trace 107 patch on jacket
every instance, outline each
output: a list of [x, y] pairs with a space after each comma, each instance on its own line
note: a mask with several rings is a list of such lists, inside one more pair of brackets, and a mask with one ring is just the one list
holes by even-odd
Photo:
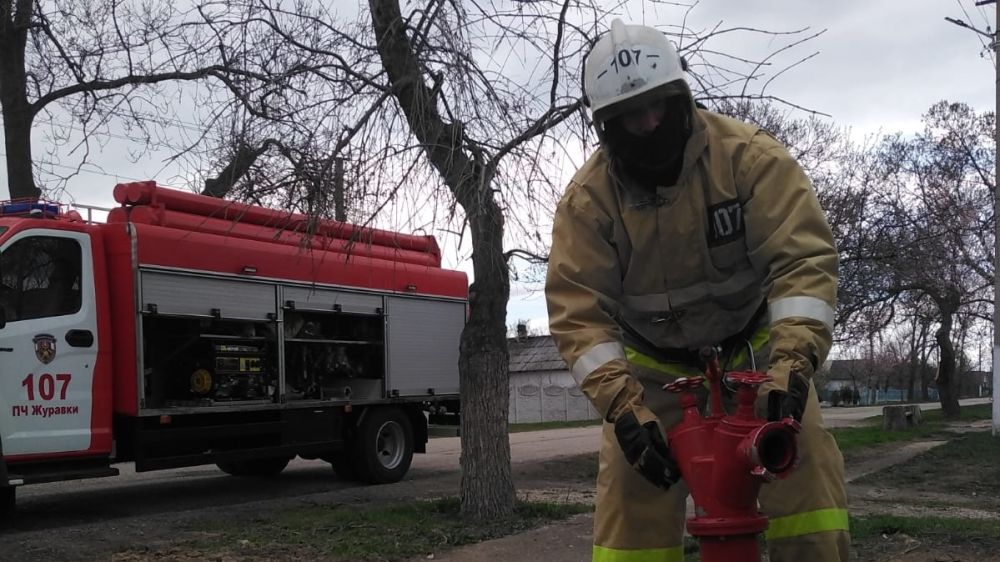
[[742, 238], [745, 234], [745, 225], [743, 219], [742, 206], [738, 198], [708, 206], [708, 221], [709, 225], [708, 238], [708, 246], [718, 246]]

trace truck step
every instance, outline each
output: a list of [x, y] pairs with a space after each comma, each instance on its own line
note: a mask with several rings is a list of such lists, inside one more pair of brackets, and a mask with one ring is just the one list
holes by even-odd
[[95, 466], [73, 467], [65, 466], [63, 467], [45, 467], [51, 470], [34, 470], [22, 473], [14, 472], [8, 473], [8, 482], [12, 485], [21, 485], [83, 479], [110, 477], [119, 475], [119, 469], [108, 466]]
[[460, 426], [456, 425], [428, 425], [428, 437], [456, 437], [460, 435]]

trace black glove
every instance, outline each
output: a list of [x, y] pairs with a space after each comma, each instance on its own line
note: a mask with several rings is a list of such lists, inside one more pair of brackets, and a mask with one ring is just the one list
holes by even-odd
[[618, 416], [615, 422], [615, 434], [627, 461], [651, 483], [665, 490], [678, 481], [680, 477], [679, 467], [671, 456], [662, 430], [654, 414], [647, 409], [641, 407], [642, 418], [650, 420], [641, 424], [634, 411], [630, 409]]
[[787, 391], [771, 390], [767, 397], [767, 421], [777, 421], [790, 416], [801, 423], [806, 406], [810, 387], [808, 379], [793, 369], [789, 373]]

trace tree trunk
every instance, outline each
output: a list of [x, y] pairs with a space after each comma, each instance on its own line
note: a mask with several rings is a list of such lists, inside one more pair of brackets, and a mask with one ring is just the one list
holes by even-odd
[[929, 329], [929, 325], [924, 325], [921, 332], [920, 355], [919, 369], [921, 386], [921, 397], [922, 401], [929, 401], [929, 392], [928, 387], [930, 382], [928, 374], [929, 370], [928, 360], [930, 352], [930, 347], [927, 338]]
[[422, 72], [424, 67], [416, 56], [402, 17], [398, 0], [369, 0], [377, 48], [395, 97], [407, 119], [411, 131], [457, 201], [465, 211], [470, 225], [475, 282], [470, 289], [470, 316], [461, 337], [459, 362], [462, 408], [461, 504], [463, 514], [486, 521], [513, 514], [515, 495], [511, 474], [509, 439], [507, 434], [509, 358], [506, 346], [506, 307], [509, 295], [509, 274], [503, 254], [504, 213], [497, 204], [490, 186], [491, 177], [482, 163], [483, 155], [477, 147], [465, 143], [460, 124], [446, 122], [438, 109], [437, 96], [441, 90], [431, 91]]
[[914, 397], [916, 385], [916, 379], [918, 370], [916, 356], [917, 358], [917, 320], [914, 318], [913, 327], [910, 336], [908, 355], [907, 386], [906, 401], [914, 401]]
[[501, 209], [490, 199], [477, 215], [469, 217], [474, 242], [473, 259], [475, 281], [470, 289], [470, 316], [461, 338], [460, 357], [462, 418], [461, 423], [462, 512], [482, 518], [502, 517], [513, 513], [515, 494], [510, 467], [510, 448], [507, 430], [509, 398], [509, 355], [506, 344], [506, 307], [509, 295], [509, 274], [502, 250], [503, 219]]
[[200, 194], [218, 198], [225, 198], [233, 188], [249, 171], [258, 158], [268, 150], [270, 144], [266, 141], [256, 148], [249, 145], [241, 138], [235, 140], [231, 159], [215, 178], [206, 178], [204, 190]]
[[915, 400], [916, 381], [917, 373], [917, 364], [914, 356], [909, 363], [908, 368], [906, 399], [907, 401], [911, 402]]
[[[2, 29], [0, 33], [0, 84], [0, 101], [4, 123], [5, 146], [9, 193], [11, 198], [37, 198], [41, 193], [34, 181], [31, 148], [31, 129], [35, 111], [27, 99], [25, 65], [25, 47], [28, 29], [28, 23], [32, 2], [22, 0], [17, 2], [16, 13], [3, 13]], [[16, 11], [10, 6], [12, 2], [7, 0], [8, 11]]]
[[334, 203], [334, 217], [336, 221], [347, 222], [347, 215], [345, 202], [344, 167], [344, 159], [340, 157], [336, 157], [334, 163], [333, 195]]
[[936, 380], [944, 419], [958, 419], [960, 412], [960, 406], [958, 400], [955, 350], [951, 339], [952, 313], [942, 311], [942, 322], [935, 334], [935, 338], [938, 344], [940, 353], [938, 370]]

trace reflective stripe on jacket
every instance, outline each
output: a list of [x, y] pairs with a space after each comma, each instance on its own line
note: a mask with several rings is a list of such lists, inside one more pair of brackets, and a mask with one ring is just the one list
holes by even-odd
[[576, 379], [600, 412], [607, 416], [616, 396], [628, 386], [630, 396], [642, 390], [629, 379], [624, 344], [639, 340], [647, 346], [688, 349], [715, 344], [742, 330], [766, 298], [770, 315], [771, 371], [780, 373], [795, 368], [809, 376], [830, 350], [836, 291], [837, 254], [829, 227], [806, 175], [779, 142], [756, 127], [704, 110], [696, 111], [694, 132], [686, 147], [683, 167], [677, 185], [646, 192], [618, 178], [599, 149], [573, 177], [556, 211], [546, 287], [551, 333]]

